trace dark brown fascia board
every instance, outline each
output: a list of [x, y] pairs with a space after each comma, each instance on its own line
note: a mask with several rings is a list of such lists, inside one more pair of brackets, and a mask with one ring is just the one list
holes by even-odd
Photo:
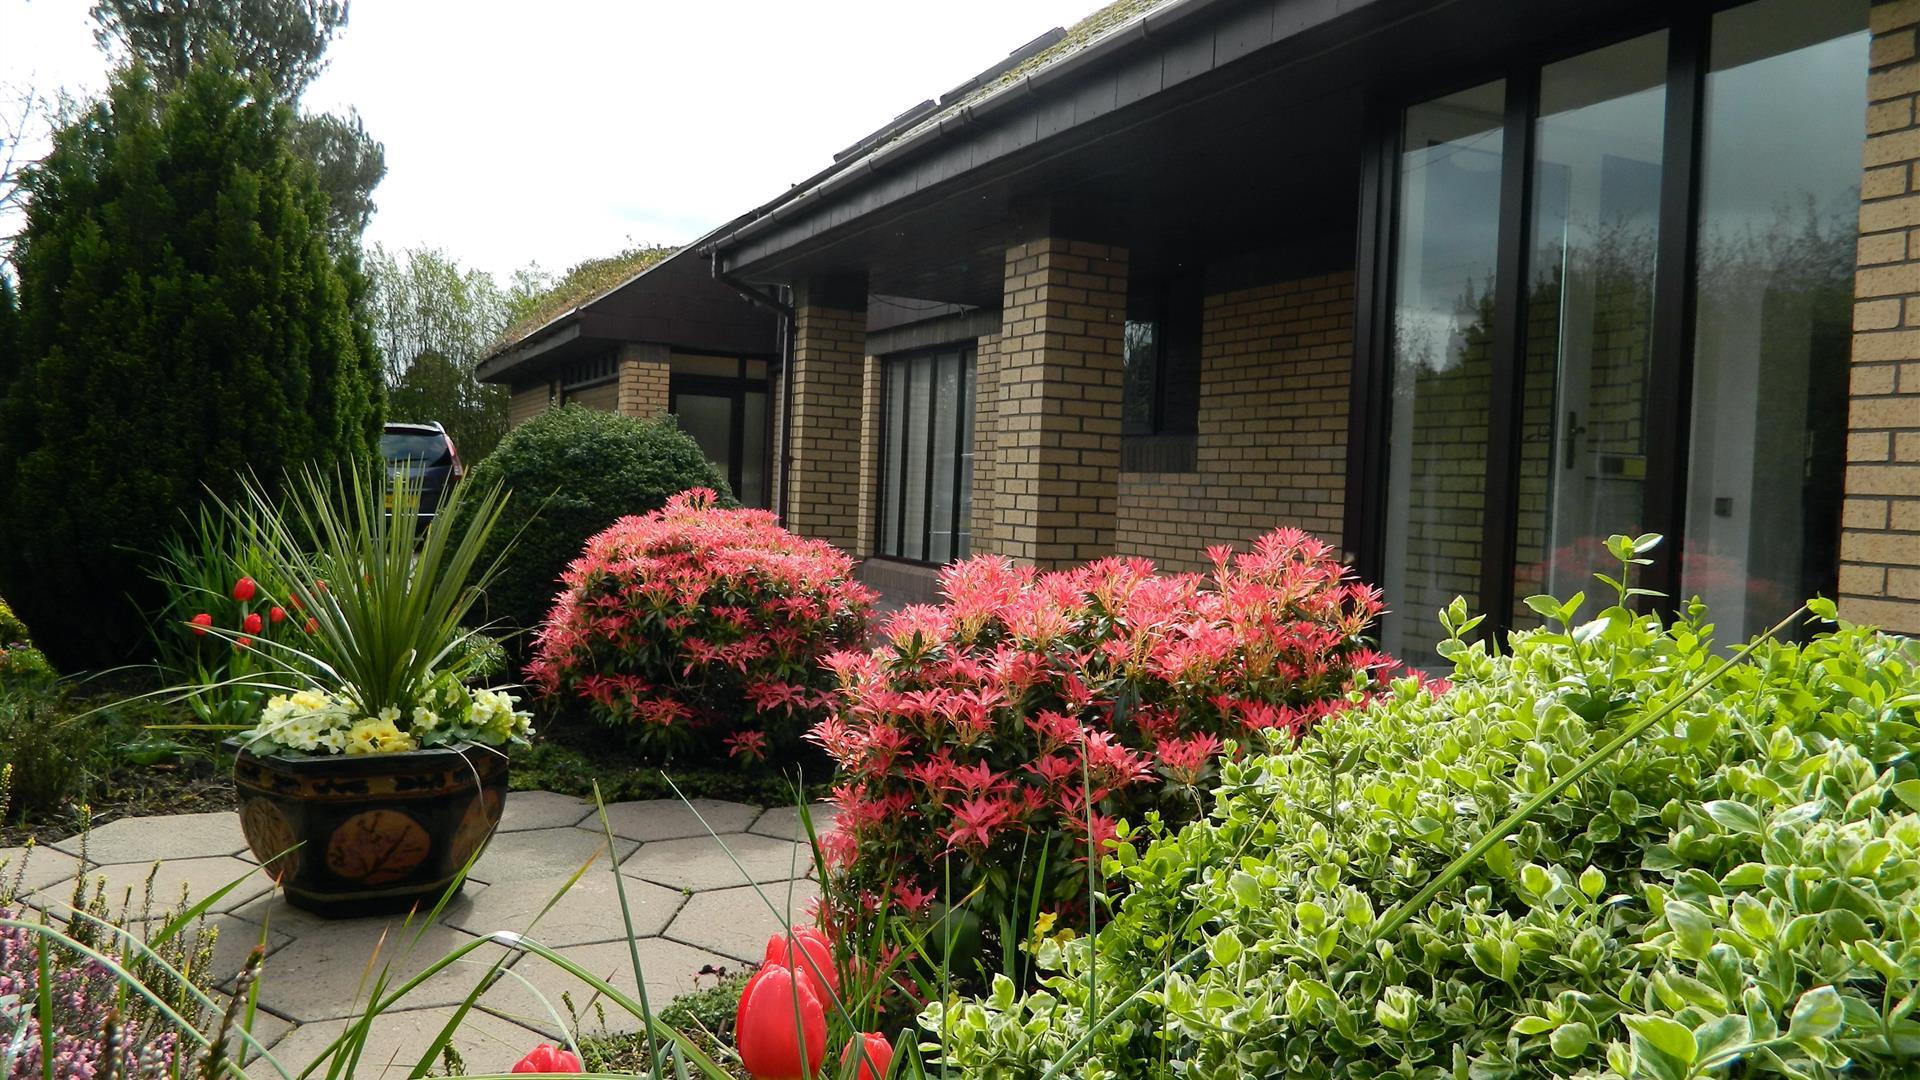
[[561, 319], [550, 322], [505, 350], [485, 358], [474, 367], [475, 380], [482, 382], [509, 381], [504, 378], [523, 365], [537, 359], [544, 354], [579, 339], [583, 333], [579, 322], [582, 308], [576, 307], [560, 318], [573, 320], [565, 325], [557, 325]]
[[[1273, 44], [1375, 2], [1371, 0], [1174, 0], [1117, 31], [887, 144], [803, 182], [793, 192], [745, 216], [743, 222], [709, 243], [729, 271], [748, 266], [917, 191], [1087, 123]], [[1149, 41], [1165, 41], [1168, 47], [1144, 66], [1158, 72], [1116, 72], [1112, 86], [1077, 102], [1071, 95], [1081, 74], [1140, 49]], [[978, 133], [977, 145], [966, 144], [983, 122], [1020, 106], [1030, 106], [1029, 115], [1017, 119], [1026, 130], [1011, 130], [1007, 123]], [[950, 168], [912, 167], [908, 162], [943, 145], [956, 156]], [[891, 182], [886, 193], [867, 192], [834, 206], [835, 197], [884, 174]], [[1208, 13], [1222, 14], [1218, 25], [1197, 39], [1180, 35]], [[1244, 11], [1226, 11], [1238, 2]]]

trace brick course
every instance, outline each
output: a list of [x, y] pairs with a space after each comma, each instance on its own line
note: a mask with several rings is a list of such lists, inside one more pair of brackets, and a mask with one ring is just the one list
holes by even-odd
[[651, 419], [666, 414], [669, 408], [670, 350], [665, 344], [631, 343], [621, 347], [618, 369], [618, 390], [617, 407], [620, 414], [643, 419]]
[[1226, 543], [1244, 547], [1251, 538], [1279, 526], [1301, 527], [1338, 547], [1342, 538], [1349, 390], [1353, 360], [1353, 278], [1348, 271], [1207, 296], [1205, 300], [1196, 471], [1188, 473], [1128, 473], [1120, 475], [1116, 550], [1122, 554], [1148, 556], [1170, 570], [1204, 570], [1206, 545]]
[[1920, 128], [1914, 125], [1916, 96], [1920, 91], [1920, 61], [1915, 61], [1920, 2], [1901, 0], [1871, 8], [1871, 65], [1856, 280], [1848, 442], [1839, 590], [1843, 616], [1905, 633], [1920, 634], [1920, 330], [1920, 255], [1907, 230], [1920, 223], [1920, 190], [1913, 181], [1920, 164]]

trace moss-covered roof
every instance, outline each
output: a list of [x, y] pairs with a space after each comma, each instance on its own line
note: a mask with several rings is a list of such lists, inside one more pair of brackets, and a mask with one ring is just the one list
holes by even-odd
[[663, 246], [636, 247], [611, 256], [585, 260], [569, 270], [547, 290], [530, 299], [489, 351], [489, 355], [496, 355], [525, 339], [552, 321], [609, 293], [673, 254], [678, 248]]

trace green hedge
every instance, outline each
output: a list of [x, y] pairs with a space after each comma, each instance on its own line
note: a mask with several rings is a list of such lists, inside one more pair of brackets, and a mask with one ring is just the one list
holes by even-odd
[[1074, 1077], [1620, 1077], [1920, 1075], [1920, 786], [1913, 753], [1920, 748], [1920, 644], [1844, 624], [1804, 645], [1768, 643], [1597, 767], [1390, 933], [1386, 918], [1495, 825], [1617, 734], [1668, 704], [1726, 654], [1699, 608], [1671, 626], [1612, 607], [1591, 622], [1540, 597], [1541, 608], [1569, 616], [1549, 629], [1512, 634], [1508, 656], [1452, 638], [1442, 649], [1457, 665], [1451, 689], [1439, 695], [1402, 680], [1388, 697], [1320, 727], [1297, 747], [1228, 764], [1212, 815], [1174, 835], [1116, 849], [1106, 864], [1131, 890], [1097, 938], [1033, 943], [1055, 974], [1029, 995], [1002, 979], [987, 999], [931, 1006], [922, 1018], [957, 1076], [1043, 1076], [1058, 1062]]
[[[474, 613], [481, 622], [503, 624], [503, 631], [531, 631], [543, 621], [561, 587], [559, 576], [582, 553], [586, 540], [623, 516], [643, 514], [664, 506], [669, 497], [688, 488], [705, 487], [721, 493], [724, 505], [733, 505], [725, 479], [707, 460], [697, 444], [670, 417], [647, 422], [572, 404], [545, 412], [510, 431], [497, 448], [474, 468], [466, 482], [488, 487], [499, 481], [513, 493], [506, 516], [489, 539], [480, 564], [489, 564], [516, 534], [520, 537], [507, 564]], [[532, 644], [522, 636], [509, 646], [524, 655]]]

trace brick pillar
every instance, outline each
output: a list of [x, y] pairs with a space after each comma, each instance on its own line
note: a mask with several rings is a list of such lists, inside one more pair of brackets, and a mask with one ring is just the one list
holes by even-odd
[[860, 457], [865, 328], [865, 310], [826, 304], [803, 289], [797, 290], [794, 321], [792, 431], [788, 440], [790, 456], [787, 503], [787, 526], [803, 535], [824, 539], [859, 555]]
[[666, 414], [669, 408], [670, 352], [668, 345], [652, 343], [629, 343], [621, 347], [618, 368], [618, 411], [622, 415], [644, 419], [652, 419]]
[[995, 376], [999, 433], [992, 453], [993, 537], [998, 553], [1053, 568], [1113, 553], [1120, 453], [1123, 334], [1127, 285], [1127, 253], [1124, 248], [1046, 237], [1008, 249], [1006, 256], [1003, 316]]
[[1916, 93], [1920, 91], [1920, 59], [1916, 58], [1916, 28], [1920, 26], [1920, 1], [1876, 2], [1869, 15], [1872, 32], [1868, 102], [1850, 387], [1849, 431], [1839, 589], [1843, 616], [1907, 634], [1920, 634], [1920, 182], [1920, 127], [1915, 126]]

